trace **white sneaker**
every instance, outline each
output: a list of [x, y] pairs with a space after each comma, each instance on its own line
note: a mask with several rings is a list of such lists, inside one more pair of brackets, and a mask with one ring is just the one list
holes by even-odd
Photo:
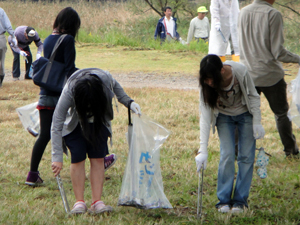
[[225, 213], [231, 212], [230, 211], [230, 206], [228, 205], [222, 205], [224, 206], [220, 206], [218, 209], [218, 212]]
[[242, 213], [244, 211], [243, 208], [239, 207], [232, 207], [231, 212], [234, 213]]

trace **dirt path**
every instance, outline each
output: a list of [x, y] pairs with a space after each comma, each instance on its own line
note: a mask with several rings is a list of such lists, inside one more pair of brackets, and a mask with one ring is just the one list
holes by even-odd
[[[131, 72], [129, 73], [112, 73], [113, 77], [124, 87], [131, 87], [136, 88], [151, 87], [162, 88], [175, 89], [179, 89], [194, 90], [198, 88], [198, 84], [197, 77], [185, 74], [176, 74], [176, 76], [172, 76], [167, 74], [150, 73], [136, 72]], [[20, 81], [13, 81], [11, 71], [7, 70], [5, 76], [4, 83], [9, 82], [22, 82], [24, 78], [25, 71], [22, 71], [21, 74]]]

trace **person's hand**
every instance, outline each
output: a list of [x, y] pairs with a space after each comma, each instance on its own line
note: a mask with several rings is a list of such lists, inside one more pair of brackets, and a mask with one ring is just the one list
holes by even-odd
[[197, 172], [201, 172], [200, 171], [202, 167], [203, 164], [203, 169], [206, 169], [207, 165], [208, 155], [208, 153], [206, 149], [204, 150], [203, 151], [200, 147], [200, 151], [199, 149], [197, 156], [195, 158], [197, 168]]
[[55, 177], [59, 174], [62, 169], [63, 163], [61, 162], [52, 162], [52, 170], [54, 174]]
[[16, 37], [13, 37], [11, 40], [12, 47], [17, 46], [17, 42]]
[[141, 111], [140, 107], [137, 103], [133, 102], [130, 104], [130, 109], [135, 113], [139, 115], [141, 115]]
[[38, 60], [41, 56], [40, 52], [39, 54], [38, 52], [36, 55], [36, 60]]
[[220, 32], [221, 26], [220, 22], [216, 22], [215, 24], [215, 28], [218, 32], [219, 30]]
[[262, 125], [260, 124], [253, 124], [253, 135], [255, 139], [260, 139], [264, 137], [265, 133], [265, 131]]
[[27, 55], [27, 53], [23, 51], [20, 51], [20, 55], [26, 57]]

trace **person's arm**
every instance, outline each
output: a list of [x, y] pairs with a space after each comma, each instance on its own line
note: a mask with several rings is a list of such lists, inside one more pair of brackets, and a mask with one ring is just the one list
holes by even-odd
[[189, 44], [193, 38], [194, 36], [194, 31], [195, 27], [194, 26], [194, 20], [192, 19], [190, 23], [189, 32], [188, 30], [187, 44]]
[[38, 49], [37, 50], [37, 54], [41, 54], [43, 50], [43, 43], [40, 38], [37, 32], [36, 33], [34, 40], [35, 44], [36, 45]]
[[106, 71], [106, 72], [111, 79], [111, 86], [112, 84], [113, 91], [117, 98], [120, 103], [127, 107], [129, 106], [129, 102], [133, 100], [127, 95], [122, 87], [118, 82], [118, 81], [114, 79], [110, 73]]
[[157, 38], [157, 36], [160, 37], [161, 29], [161, 25], [159, 21], [158, 21], [155, 32], [154, 37], [155, 41]]
[[69, 88], [69, 83], [68, 81], [63, 90], [55, 109], [52, 122], [51, 130], [51, 134], [52, 156], [52, 162], [58, 162], [62, 163], [63, 161], [63, 149], [62, 136], [62, 132], [65, 120], [66, 120], [67, 113], [70, 107], [74, 106], [74, 101], [72, 96], [71, 91]]
[[274, 58], [279, 61], [286, 63], [300, 63], [300, 56], [297, 55], [285, 49], [284, 45], [283, 47], [284, 42], [283, 27], [283, 21], [281, 13], [277, 11], [274, 10], [270, 12], [269, 21], [270, 31], [270, 35], [271, 51]]
[[265, 133], [264, 129], [261, 123], [261, 119], [260, 100], [260, 96], [257, 92], [253, 81], [251, 77], [248, 72], [249, 71], [246, 71], [245, 80], [245, 85], [247, 85], [247, 91], [248, 91], [247, 95], [249, 100], [250, 108], [253, 118], [253, 123], [252, 121], [253, 127], [253, 135], [255, 139], [259, 139], [264, 137]]
[[211, 4], [210, 9], [211, 17], [215, 19], [217, 21], [215, 22], [220, 22], [220, 15], [219, 11], [220, 9], [220, 5], [219, 0], [211, 0]]
[[210, 31], [210, 25], [209, 21], [207, 17], [205, 17], [207, 22], [207, 27], [208, 37], [209, 39]]
[[204, 102], [201, 87], [200, 90], [200, 138], [200, 148], [195, 159], [197, 168], [197, 172], [200, 172], [203, 164], [203, 169], [206, 169], [208, 156], [208, 152], [207, 150], [209, 137], [210, 131], [212, 113], [212, 109], [207, 105]]
[[[18, 46], [19, 45], [14, 45], [13, 43], [13, 39], [12, 41], [13, 37], [11, 36], [8, 37], [8, 42], [11, 48], [15, 53], [20, 54], [21, 50]], [[16, 36], [15, 37], [16, 39]]]
[[67, 35], [61, 44], [62, 46], [63, 44], [64, 54], [65, 71], [67, 75], [67, 77], [70, 77], [76, 69], [75, 64], [76, 53], [75, 44], [75, 40], [72, 35]]
[[2, 24], [4, 29], [14, 38], [15, 37], [14, 32], [14, 30], [13, 30], [9, 19], [7, 15], [3, 9], [3, 11]]

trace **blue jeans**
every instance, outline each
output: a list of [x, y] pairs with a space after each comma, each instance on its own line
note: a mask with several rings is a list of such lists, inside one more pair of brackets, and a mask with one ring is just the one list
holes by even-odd
[[[217, 128], [220, 141], [220, 159], [218, 173], [217, 195], [219, 202], [216, 207], [223, 205], [242, 206], [248, 207], [247, 201], [249, 194], [252, 179], [255, 154], [255, 148], [256, 142], [253, 136], [253, 132], [252, 115], [248, 112], [235, 116], [230, 116], [219, 113], [216, 123]], [[238, 156], [237, 160], [238, 166], [238, 170], [234, 192], [233, 191], [235, 172], [235, 130], [237, 127], [239, 140], [238, 141]]]

